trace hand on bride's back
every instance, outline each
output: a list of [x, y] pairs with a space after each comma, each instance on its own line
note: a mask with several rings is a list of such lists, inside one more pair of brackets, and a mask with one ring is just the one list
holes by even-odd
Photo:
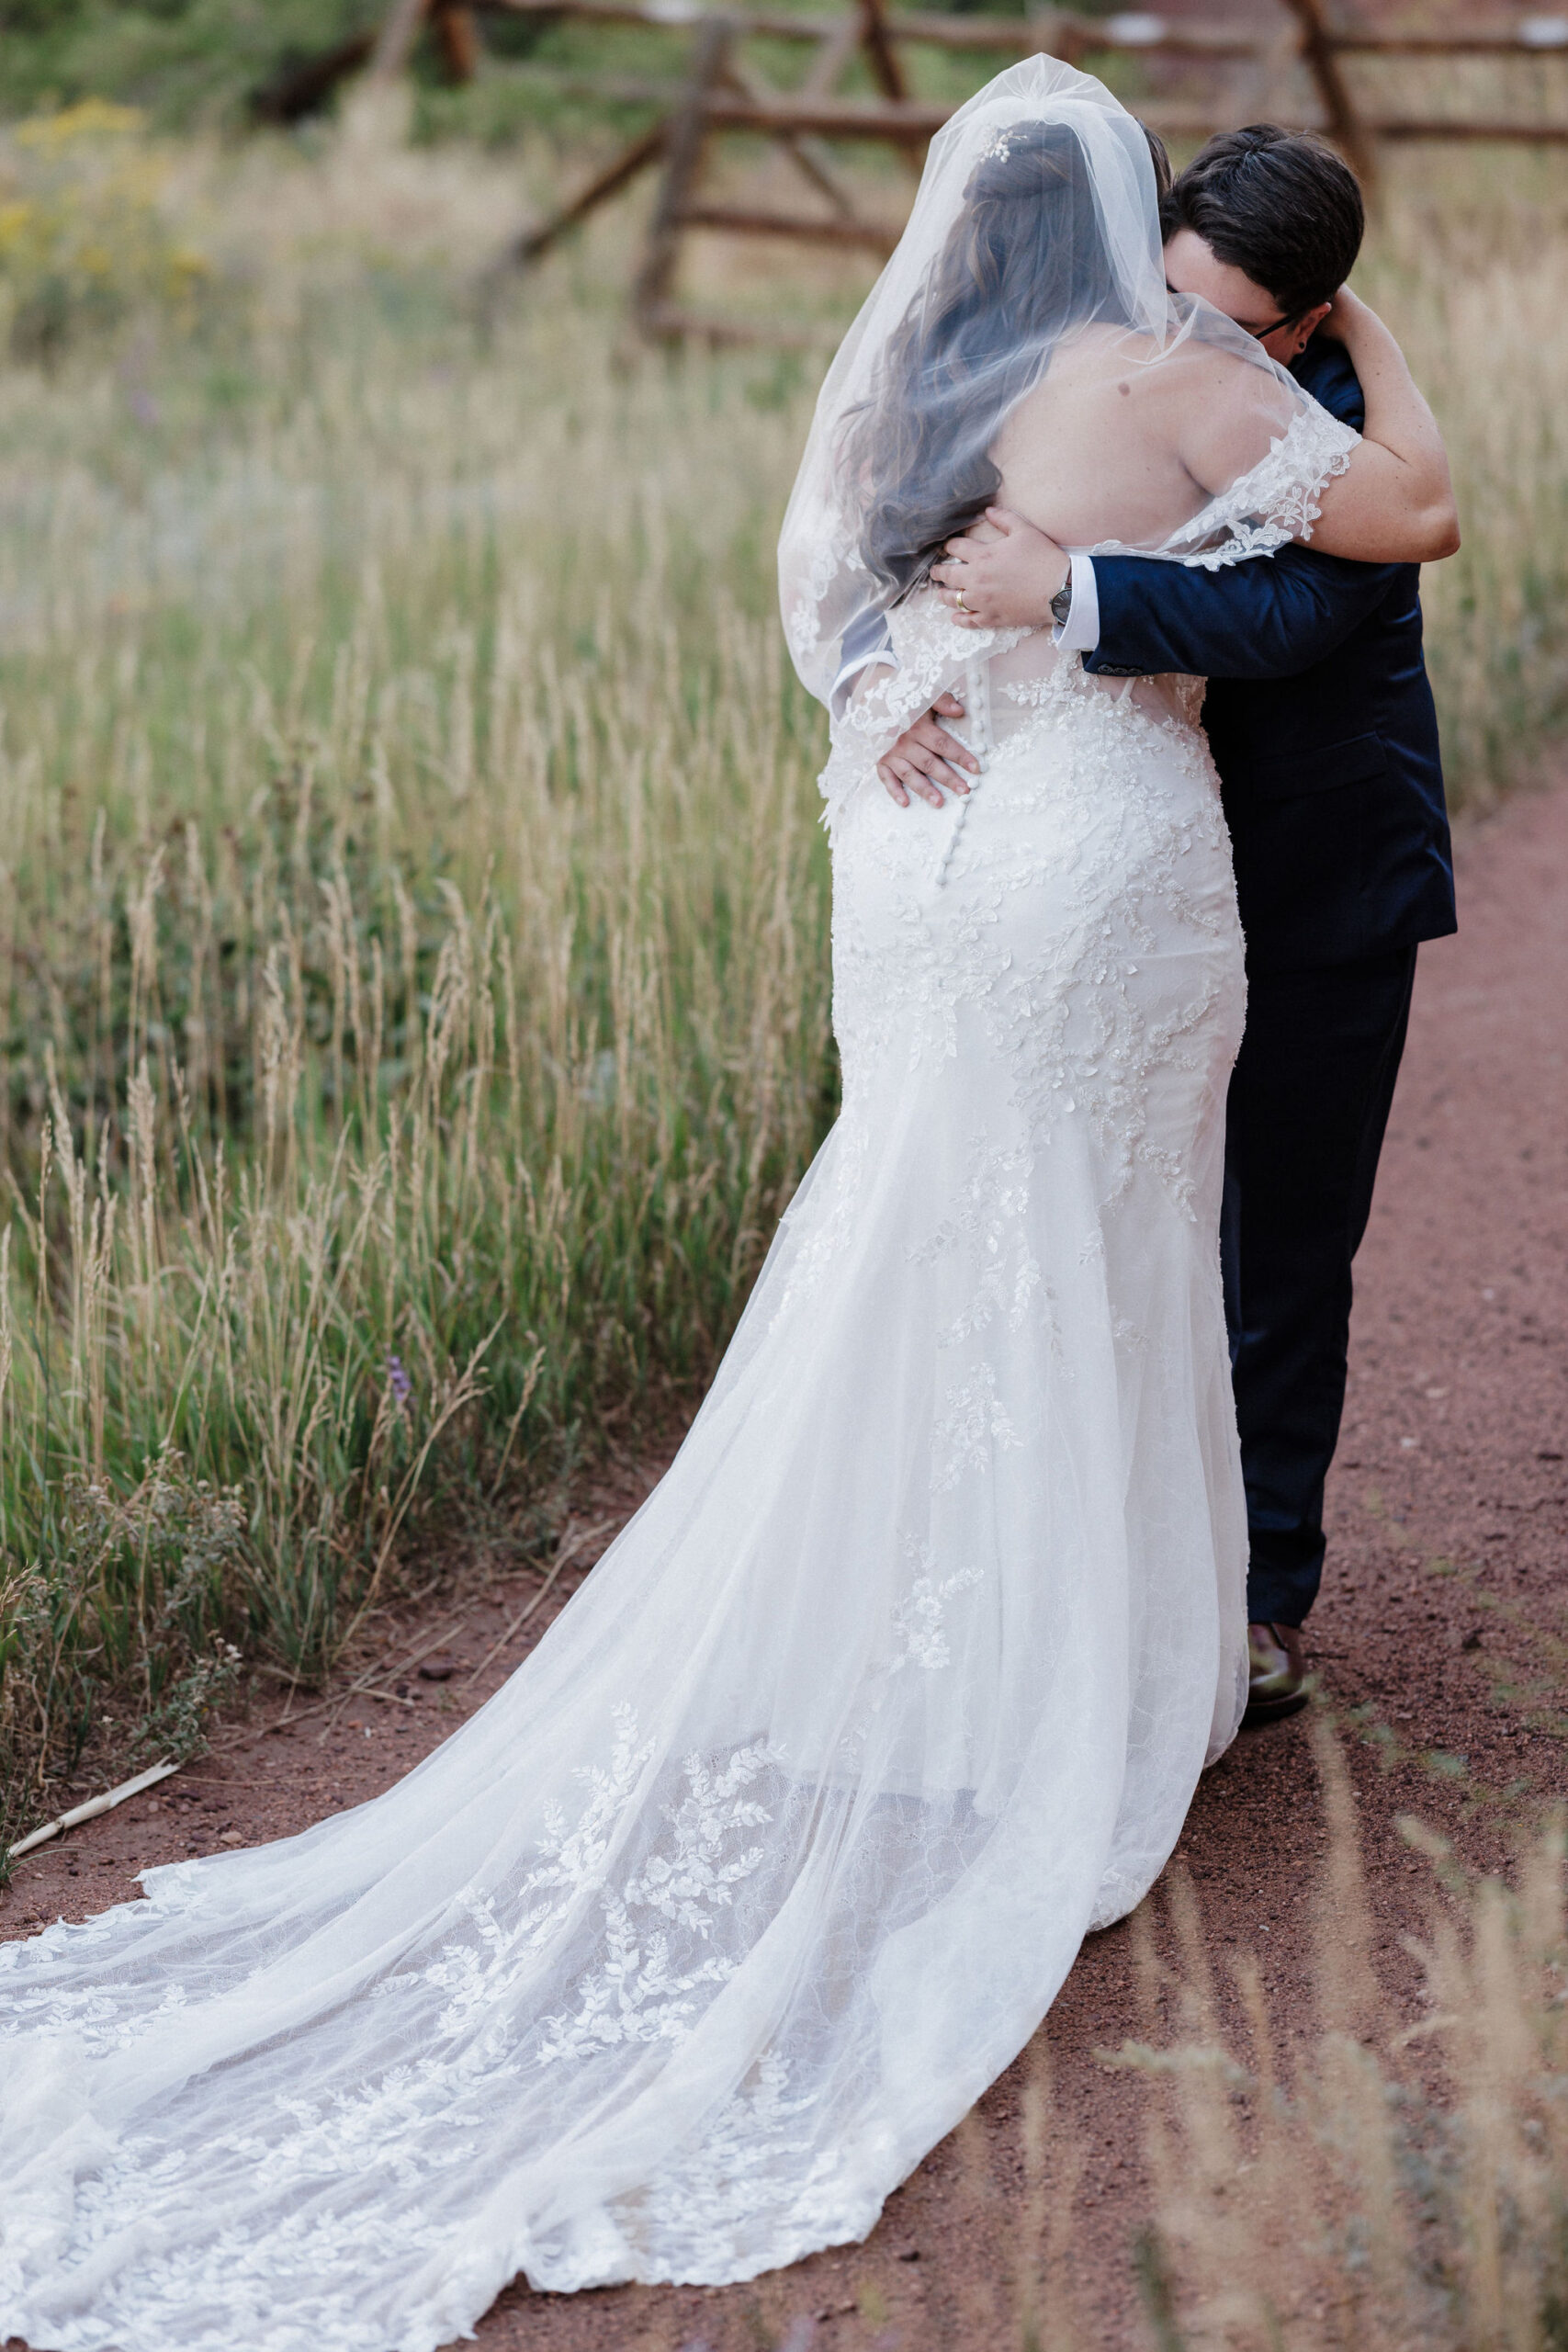
[[953, 693], [943, 693], [925, 716], [915, 722], [877, 763], [877, 772], [891, 797], [901, 807], [908, 807], [912, 795], [939, 808], [944, 806], [946, 791], [961, 797], [970, 790], [970, 778], [979, 773], [979, 763], [964, 745], [938, 723], [941, 718], [964, 718], [964, 705]]
[[[1010, 509], [992, 507], [968, 535], [947, 541], [947, 560], [931, 567], [931, 578], [959, 626], [972, 628], [1049, 625], [1051, 600], [1066, 581], [1068, 560], [1055, 542]], [[964, 716], [962, 702], [947, 693], [901, 737], [878, 763], [878, 775], [896, 803], [907, 807], [912, 796], [942, 808], [945, 794], [965, 795], [979, 766], [973, 754], [937, 722]]]
[[991, 507], [968, 535], [947, 541], [945, 560], [932, 566], [931, 576], [959, 627], [987, 628], [1049, 626], [1051, 599], [1063, 586], [1069, 567], [1065, 553], [1055, 541], [1010, 508]]

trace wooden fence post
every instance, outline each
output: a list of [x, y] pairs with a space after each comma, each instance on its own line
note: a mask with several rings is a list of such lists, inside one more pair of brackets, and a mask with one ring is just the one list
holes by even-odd
[[1368, 188], [1376, 184], [1377, 158], [1339, 64], [1334, 39], [1320, 0], [1284, 0], [1301, 27], [1301, 55], [1316, 85], [1326, 116], [1328, 131]]
[[861, 40], [875, 80], [886, 96], [901, 101], [908, 96], [907, 81], [888, 30], [881, 0], [856, 0], [861, 29]]
[[801, 86], [803, 96], [810, 97], [830, 95], [840, 75], [860, 45], [863, 37], [860, 21], [854, 13], [846, 13], [820, 40]]
[[479, 43], [474, 10], [465, 0], [435, 0], [433, 25], [448, 80], [460, 85], [473, 81], [478, 68]]
[[[885, 14], [884, 0], [854, 0], [861, 30], [861, 45], [875, 81], [886, 98], [901, 102], [909, 96], [909, 89], [892, 29]], [[927, 141], [917, 135], [899, 149], [904, 162], [918, 176], [922, 167]]]
[[682, 217], [701, 172], [708, 133], [707, 107], [715, 87], [726, 72], [734, 35], [728, 19], [717, 16], [704, 23], [694, 43], [689, 77], [678, 107], [669, 118], [664, 135], [665, 167], [641, 266], [633, 288], [632, 312], [640, 331], [653, 339], [664, 339], [668, 332], [663, 317], [679, 255], [682, 232]]
[[[824, 143], [786, 130], [776, 134], [777, 142], [807, 181], [827, 198], [841, 220], [853, 220], [853, 203], [833, 172], [830, 156]], [[750, 78], [732, 51], [727, 58], [718, 80], [743, 99], [753, 100], [774, 94]]]

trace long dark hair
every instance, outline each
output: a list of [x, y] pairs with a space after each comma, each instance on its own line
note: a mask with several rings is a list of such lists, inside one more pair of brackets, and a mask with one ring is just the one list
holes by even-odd
[[1001, 479], [987, 452], [1008, 411], [1032, 387], [1059, 337], [1094, 319], [1128, 323], [1099, 220], [1088, 159], [1081, 139], [1065, 123], [1036, 121], [1001, 130], [967, 182], [962, 212], [921, 290], [889, 343], [876, 389], [849, 422], [842, 460], [866, 490], [860, 548], [872, 572], [896, 600], [921, 581], [947, 538], [976, 519], [996, 494]]

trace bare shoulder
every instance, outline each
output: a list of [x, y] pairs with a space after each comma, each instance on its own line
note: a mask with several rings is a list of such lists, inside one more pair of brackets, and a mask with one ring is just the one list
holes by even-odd
[[1145, 377], [1154, 397], [1169, 403], [1217, 401], [1228, 410], [1259, 406], [1285, 413], [1292, 401], [1290, 390], [1271, 365], [1258, 363], [1241, 352], [1190, 336], [1152, 356]]
[[1048, 368], [1010, 413], [998, 437], [998, 450], [1027, 445], [1038, 433], [1056, 426], [1067, 413], [1082, 419], [1133, 398], [1141, 403], [1158, 347], [1153, 338], [1111, 326], [1096, 324], [1084, 328], [1064, 341], [1052, 354]]
[[1252, 365], [1245, 356], [1207, 346], [1181, 357], [1173, 369], [1171, 414], [1182, 462], [1202, 486], [1214, 492], [1225, 487], [1260, 463], [1288, 427], [1301, 402], [1290, 383], [1271, 369]]

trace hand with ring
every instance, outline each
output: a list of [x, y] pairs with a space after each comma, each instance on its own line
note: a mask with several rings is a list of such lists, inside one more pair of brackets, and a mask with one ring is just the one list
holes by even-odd
[[967, 629], [1051, 626], [1051, 598], [1064, 586], [1068, 575], [1068, 558], [1057, 543], [1010, 509], [992, 506], [968, 533], [947, 541], [943, 559], [931, 566], [931, 577], [959, 627]]

